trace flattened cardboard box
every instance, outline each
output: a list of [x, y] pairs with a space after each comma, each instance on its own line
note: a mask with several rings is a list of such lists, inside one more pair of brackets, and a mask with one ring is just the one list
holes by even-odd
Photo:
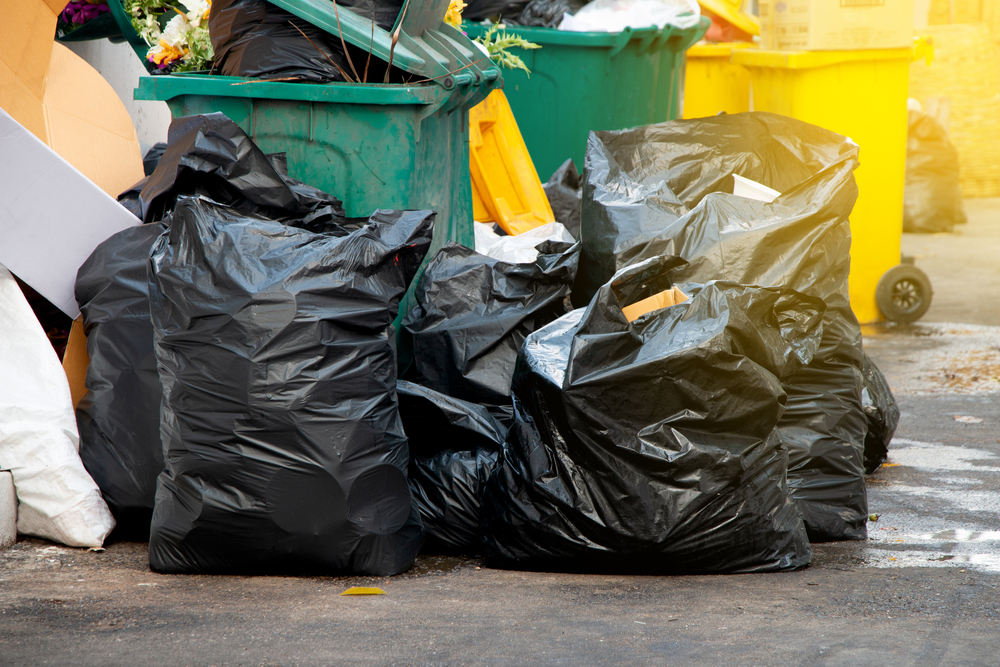
[[914, 0], [760, 0], [761, 47], [765, 49], [792, 50], [854, 50], [909, 47], [913, 44]]
[[80, 314], [74, 291], [77, 272], [99, 243], [118, 232], [141, 223], [138, 219], [4, 111], [0, 110], [0, 175], [0, 263], [73, 319]]

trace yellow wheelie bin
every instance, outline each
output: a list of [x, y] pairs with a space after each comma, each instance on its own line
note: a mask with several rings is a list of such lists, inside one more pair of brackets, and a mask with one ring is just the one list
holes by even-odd
[[932, 288], [925, 274], [911, 264], [901, 264], [902, 215], [906, 157], [908, 79], [910, 62], [923, 56], [930, 61], [933, 49], [926, 40], [917, 40], [912, 48], [841, 51], [782, 51], [746, 49], [732, 51], [732, 63], [746, 67], [750, 74], [754, 109], [787, 115], [848, 136], [860, 147], [860, 165], [855, 174], [860, 194], [850, 219], [852, 231], [850, 293], [852, 308], [861, 323], [872, 323], [884, 318], [899, 322], [913, 322], [923, 315], [931, 303]]
[[698, 118], [715, 115], [721, 111], [731, 114], [750, 110], [750, 75], [746, 68], [730, 61], [733, 50], [749, 48], [751, 44], [744, 42], [726, 43], [700, 43], [688, 48], [684, 83], [683, 118]]

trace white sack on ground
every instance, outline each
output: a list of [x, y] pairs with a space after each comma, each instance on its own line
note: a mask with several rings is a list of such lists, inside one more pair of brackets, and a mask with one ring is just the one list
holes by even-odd
[[0, 265], [0, 467], [11, 471], [19, 502], [17, 528], [19, 533], [41, 537], [76, 547], [99, 547], [116, 524], [96, 485], [83, 467], [78, 453], [79, 439], [67, 378], [55, 352], [15, 280], [7, 269]]

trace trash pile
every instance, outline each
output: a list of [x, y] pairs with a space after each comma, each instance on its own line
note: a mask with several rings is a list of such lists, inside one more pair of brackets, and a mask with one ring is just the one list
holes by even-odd
[[958, 153], [950, 141], [946, 130], [935, 118], [917, 109], [910, 109], [909, 116], [906, 163], [906, 179], [904, 193], [903, 230], [907, 233], [939, 233], [952, 232], [955, 226], [967, 222], [960, 183], [960, 166]]
[[[89, 357], [85, 394], [73, 414], [63, 372], [9, 272], [0, 268], [0, 315], [9, 334], [0, 339], [0, 466], [12, 469], [21, 507], [19, 530], [78, 546], [100, 546], [116, 524], [118, 537], [149, 540], [150, 567], [164, 573], [299, 573], [391, 575], [407, 571], [420, 553], [478, 554], [494, 567], [601, 572], [698, 573], [785, 571], [808, 565], [811, 541], [864, 539], [868, 513], [863, 476], [883, 463], [900, 414], [888, 385], [862, 350], [860, 329], [848, 302], [850, 228], [859, 148], [845, 137], [778, 115], [754, 112], [590, 134], [583, 179], [568, 160], [543, 187], [555, 219], [516, 235], [430, 210], [379, 210], [349, 218], [341, 198], [289, 176], [290, 154], [268, 154], [225, 114], [175, 118], [167, 142], [147, 155], [146, 177], [120, 195], [117, 214], [135, 216], [90, 245], [74, 281]], [[208, 21], [221, 74], [320, 82], [355, 80], [359, 49], [260, 0], [218, 0]], [[520, 5], [520, 17], [550, 23], [556, 13], [601, 16], [607, 2], [531, 1]], [[403, 3], [357, 1], [338, 3], [387, 31]], [[437, 243], [435, 226], [475, 228], [475, 243]], [[15, 412], [28, 416], [29, 438], [8, 429]], [[30, 445], [41, 440], [50, 458], [45, 476]], [[479, 2], [465, 10], [492, 11], [501, 3]], [[644, 0], [633, 7], [694, 5]]]

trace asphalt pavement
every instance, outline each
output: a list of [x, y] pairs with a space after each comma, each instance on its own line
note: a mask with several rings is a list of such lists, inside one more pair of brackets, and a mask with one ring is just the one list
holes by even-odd
[[[886, 465], [869, 478], [870, 538], [864, 542], [813, 544], [813, 563], [805, 570], [783, 574], [664, 577], [535, 573], [492, 570], [476, 559], [423, 557], [409, 574], [388, 578], [169, 576], [150, 572], [144, 543], [116, 542], [101, 553], [65, 548], [41, 540], [23, 539], [0, 555], [0, 665], [694, 665], [717, 666], [1000, 665], [1000, 325], [998, 252], [1000, 248], [1000, 200], [969, 200], [970, 222], [956, 236], [905, 236], [902, 247], [929, 274], [935, 286], [935, 305], [917, 325], [866, 327], [866, 349], [890, 380], [903, 415]], [[354, 585], [380, 587], [384, 596], [341, 596]]]

